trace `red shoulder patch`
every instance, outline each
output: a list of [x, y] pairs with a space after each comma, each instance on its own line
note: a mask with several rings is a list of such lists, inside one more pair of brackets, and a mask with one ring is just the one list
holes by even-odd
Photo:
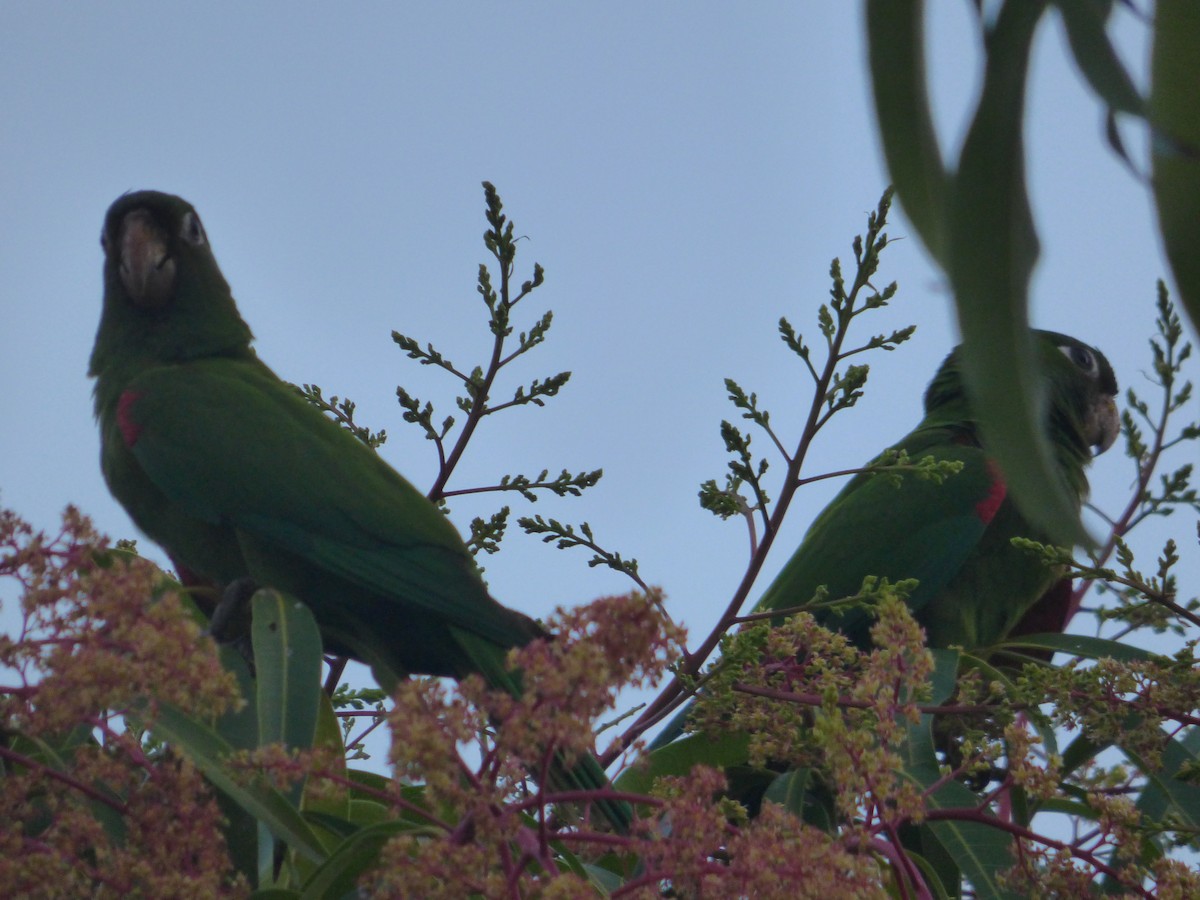
[[993, 460], [987, 459], [986, 464], [988, 472], [991, 477], [991, 483], [987, 495], [975, 504], [975, 512], [979, 519], [986, 525], [991, 522], [1006, 497], [1007, 489], [999, 466]]
[[142, 430], [142, 425], [137, 422], [133, 415], [133, 406], [142, 395], [141, 393], [127, 390], [120, 395], [117, 406], [117, 423], [126, 446], [132, 448], [136, 443]]

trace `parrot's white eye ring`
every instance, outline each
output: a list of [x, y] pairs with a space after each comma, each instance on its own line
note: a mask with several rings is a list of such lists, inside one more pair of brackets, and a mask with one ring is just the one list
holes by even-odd
[[181, 234], [185, 241], [195, 246], [200, 246], [206, 243], [206, 237], [204, 229], [197, 214], [193, 211], [189, 211], [184, 215], [181, 226]]
[[1090, 376], [1098, 373], [1098, 366], [1094, 353], [1087, 347], [1076, 345], [1062, 345], [1058, 348], [1078, 367]]

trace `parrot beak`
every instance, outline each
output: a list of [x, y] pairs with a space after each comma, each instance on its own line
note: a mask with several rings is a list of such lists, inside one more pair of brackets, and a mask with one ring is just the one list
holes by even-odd
[[1120, 421], [1114, 396], [1104, 395], [1093, 405], [1086, 424], [1089, 443], [1096, 449], [1095, 455], [1100, 455], [1112, 446], [1120, 432]]
[[169, 253], [165, 236], [146, 210], [137, 209], [128, 213], [122, 221], [118, 238], [120, 277], [123, 285], [136, 305], [147, 308], [162, 307], [173, 294], [176, 265]]

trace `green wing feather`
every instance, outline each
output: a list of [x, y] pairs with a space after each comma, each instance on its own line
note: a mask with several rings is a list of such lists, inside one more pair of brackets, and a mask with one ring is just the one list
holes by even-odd
[[[887, 577], [891, 582], [913, 578], [920, 581], [908, 604], [919, 619], [923, 609], [949, 585], [979, 545], [988, 525], [979, 510], [993, 495], [997, 483], [982, 451], [971, 442], [956, 442], [953, 430], [938, 427], [919, 429], [895, 445], [905, 450], [914, 462], [929, 455], [936, 460], [962, 462], [962, 470], [941, 482], [903, 472], [898, 483], [883, 474], [862, 473], [854, 477], [813, 523], [799, 548], [765, 592], [757, 607], [760, 611], [792, 608], [809, 602], [819, 587], [826, 587], [832, 600], [855, 595], [867, 576]], [[868, 616], [861, 610], [854, 610], [824, 623], [844, 632], [860, 645], [867, 644]]]
[[[149, 369], [131, 381], [126, 392], [135, 438], [130, 451], [155, 487], [185, 516], [235, 529], [247, 559], [259, 568], [288, 569], [298, 562], [411, 612], [434, 614], [440, 621], [485, 638], [505, 648], [526, 642], [535, 635], [526, 619], [496, 604], [489, 596], [459, 535], [434, 505], [365, 446], [314, 409], [259, 362], [214, 359]], [[298, 592], [321, 619], [324, 592]], [[286, 591], [295, 577], [269, 581]]]

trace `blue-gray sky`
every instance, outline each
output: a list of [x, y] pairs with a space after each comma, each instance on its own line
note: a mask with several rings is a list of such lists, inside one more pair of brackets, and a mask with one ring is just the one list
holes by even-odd
[[[548, 342], [512, 374], [525, 381], [569, 368], [575, 377], [546, 410], [519, 409], [485, 422], [451, 488], [492, 482], [502, 473], [604, 467], [604, 481], [581, 499], [515, 508], [592, 524], [601, 543], [640, 560], [644, 577], [666, 589], [671, 610], [702, 636], [739, 582], [747, 551], [744, 530], [698, 509], [697, 484], [725, 471], [718, 421], [732, 415], [721, 382], [728, 375], [761, 395], [783, 433], [795, 440], [811, 384], [774, 332], [781, 314], [811, 338], [834, 254], [850, 265], [849, 243], [887, 182], [872, 121], [859, 4], [778, 2], [741, 5], [672, 2], [651, 4], [353, 4], [334, 9], [280, 4], [5, 4], [0, 9], [0, 265], [7, 287], [0, 337], [0, 500], [40, 527], [53, 528], [64, 505], [77, 503], [114, 538], [136, 533], [101, 481], [86, 365], [99, 312], [102, 214], [118, 194], [147, 187], [181, 194], [195, 204], [263, 357], [282, 377], [356, 399], [363, 421], [390, 434], [382, 455], [420, 486], [434, 474], [432, 446], [402, 421], [393, 394], [397, 382], [452, 413], [450, 380], [405, 359], [389, 338], [392, 328], [432, 343], [461, 365], [483, 360], [487, 337], [473, 280], [484, 251], [481, 180], [495, 182], [521, 234], [519, 276], [541, 261], [548, 279], [525, 305], [556, 312]], [[1034, 283], [1033, 321], [1095, 343], [1144, 395], [1156, 278], [1166, 274], [1147, 190], [1104, 147], [1101, 110], [1067, 57], [1061, 22], [1047, 15], [1036, 45], [1029, 112], [1030, 182], [1044, 250]], [[862, 335], [917, 323], [917, 337], [897, 353], [874, 355], [867, 399], [830, 428], [814, 449], [808, 475], [860, 464], [916, 423], [923, 386], [956, 338], [945, 284], [897, 211], [879, 279], [901, 284], [892, 308], [862, 320]], [[513, 531], [502, 554], [485, 561], [495, 595], [532, 615], [628, 588], [622, 577]], [[943, 138], [954, 147], [980, 78], [980, 56], [967, 2], [930, 4], [931, 74]], [[1117, 449], [1095, 463], [1094, 500], [1112, 512], [1125, 503], [1133, 469]], [[838, 485], [824, 482], [801, 493], [778, 547], [787, 552]], [[1146, 70], [1147, 26], [1118, 9], [1121, 51], [1139, 79]], [[457, 525], [494, 508], [493, 497], [452, 505]], [[1195, 543], [1183, 546], [1194, 572]]]

